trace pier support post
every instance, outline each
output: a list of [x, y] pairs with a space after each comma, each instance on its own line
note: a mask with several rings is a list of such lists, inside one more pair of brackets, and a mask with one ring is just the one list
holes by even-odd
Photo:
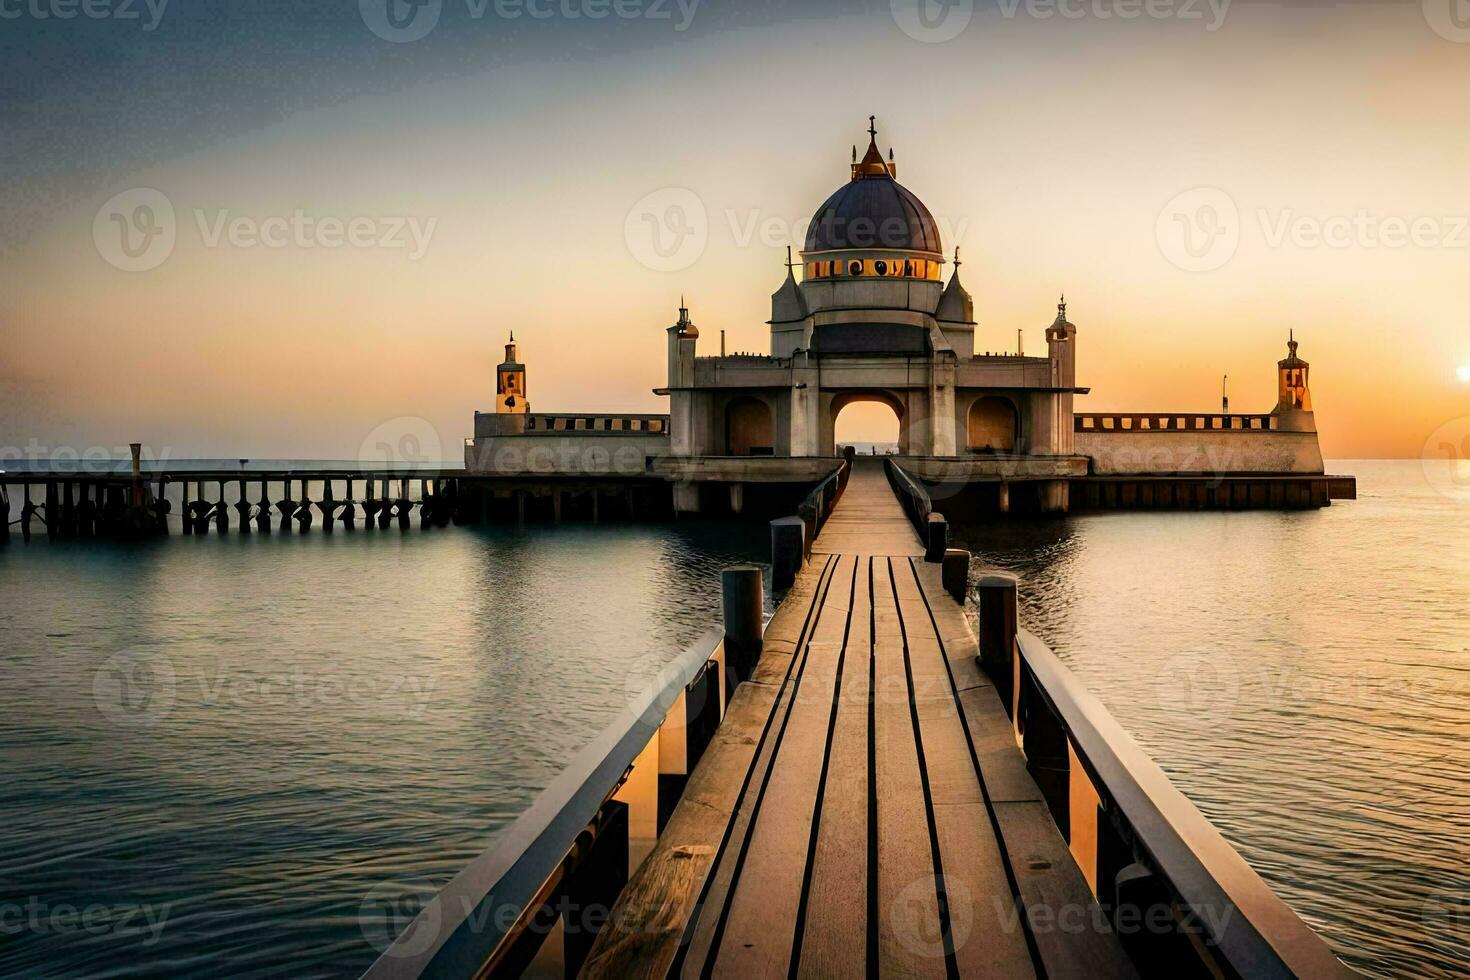
[[733, 514], [741, 514], [744, 509], [744, 485], [741, 483], [733, 483], [729, 485], [729, 503], [730, 509]]
[[722, 570], [722, 589], [725, 661], [727, 668], [727, 690], [733, 691], [735, 685], [751, 676], [762, 649], [764, 600], [761, 567], [753, 565], [737, 565]]
[[686, 513], [698, 513], [700, 509], [700, 501], [699, 484], [692, 482], [687, 481], [675, 483], [672, 489], [673, 505], [676, 516]]
[[44, 516], [48, 539], [54, 539], [58, 537], [60, 529], [59, 498], [57, 491], [57, 484], [53, 481], [48, 481], [45, 485]]
[[943, 556], [941, 575], [943, 587], [957, 603], [964, 605], [968, 589], [968, 578], [971, 555], [969, 551], [961, 549], [946, 549]]
[[260, 498], [257, 506], [256, 521], [258, 530], [263, 534], [269, 535], [272, 531], [271, 506], [268, 496], [268, 481], [263, 478], [260, 485]]
[[791, 587], [803, 564], [804, 550], [805, 523], [801, 517], [789, 516], [770, 521], [772, 577], [773, 589], [781, 590]]
[[1001, 481], [998, 486], [998, 510], [1000, 514], [1008, 514], [1010, 511], [1010, 484], [1006, 481]]
[[1065, 514], [1069, 511], [1070, 482], [1063, 480], [1051, 480], [1038, 483], [1041, 511], [1047, 514]]
[[10, 539], [10, 502], [8, 489], [5, 485], [0, 485], [0, 508], [3, 508], [4, 518], [4, 524], [3, 531], [0, 531], [0, 545], [8, 544]]
[[948, 521], [942, 514], [930, 513], [927, 519], [927, 528], [925, 561], [929, 563], [941, 563], [948, 544]]
[[1010, 715], [1014, 710], [1014, 669], [1017, 622], [1017, 605], [1018, 581], [1015, 576], [1003, 573], [992, 573], [981, 577], [977, 588], [979, 657], [981, 667], [996, 685]]
[[187, 479], [181, 483], [181, 516], [182, 534], [187, 535], [193, 534], [190, 489], [190, 483]]

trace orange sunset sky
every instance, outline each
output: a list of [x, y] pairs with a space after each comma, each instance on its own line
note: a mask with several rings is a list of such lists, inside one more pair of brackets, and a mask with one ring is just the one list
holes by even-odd
[[[423, 419], [452, 460], [477, 408], [488, 408], [506, 333], [515, 329], [535, 411], [663, 411], [664, 329], [685, 294], [706, 352], [767, 349], [769, 298], [807, 218], [846, 177], [850, 148], [877, 114], [880, 145], [894, 147], [900, 178], [936, 215], [975, 301], [978, 349], [1040, 351], [1061, 290], [1079, 330], [1080, 411], [1213, 410], [1227, 373], [1234, 411], [1269, 411], [1289, 328], [1309, 361], [1325, 456], [1418, 457], [1435, 429], [1470, 414], [1470, 140], [1470, 40], [1443, 36], [1419, 2], [1331, 5], [1236, 2], [1216, 28], [1186, 18], [1041, 18], [982, 4], [957, 37], [937, 42], [910, 37], [887, 2], [845, 11], [821, 5], [735, 22], [709, 1], [681, 32], [670, 25], [527, 25], [519, 54], [497, 50], [494, 25], [453, 21], [416, 44], [387, 44], [351, 22], [318, 65], [282, 67], [308, 95], [259, 107], [220, 96], [241, 72], [267, 73], [283, 46], [264, 40], [259, 60], [222, 57], [171, 77], [169, 22], [110, 81], [140, 93], [107, 118], [57, 102], [22, 119], [28, 159], [3, 201], [11, 225], [0, 256], [2, 443], [9, 451], [144, 443], [173, 456], [353, 458], [372, 430], [394, 419]], [[93, 227], [104, 201], [135, 187], [160, 191], [174, 211], [175, 245], [157, 268], [126, 272], [111, 262]], [[300, 213], [313, 220], [370, 218], [383, 233], [400, 217], [430, 231], [422, 249], [340, 245], [293, 239], [278, 247], [211, 236], [220, 223]], [[669, 272], [638, 241], [640, 202], [675, 190], [704, 211], [690, 217], [704, 245]], [[1181, 257], [1174, 236], [1185, 222], [1219, 220], [1239, 238], [1229, 256]], [[370, 85], [367, 58], [418, 59], [422, 67]], [[871, 412], [845, 428], [846, 438], [885, 438], [893, 423]], [[1228, 202], [1235, 214], [1199, 212], [1198, 202]]]

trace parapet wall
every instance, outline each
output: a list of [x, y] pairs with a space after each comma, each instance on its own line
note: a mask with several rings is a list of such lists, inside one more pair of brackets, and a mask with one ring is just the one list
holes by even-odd
[[1324, 465], [1316, 433], [1259, 429], [1205, 429], [1079, 430], [1074, 433], [1074, 452], [1091, 458], [1093, 475], [1268, 474], [1323, 474]]

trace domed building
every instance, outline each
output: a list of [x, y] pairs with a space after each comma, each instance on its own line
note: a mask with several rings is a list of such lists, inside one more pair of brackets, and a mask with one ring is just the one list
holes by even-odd
[[[771, 297], [769, 354], [751, 353], [703, 355], [709, 344], [684, 302], [667, 332], [667, 384], [654, 392], [669, 399], [668, 415], [532, 413], [526, 403], [526, 371], [512, 339], [496, 375], [496, 411], [475, 414], [474, 437], [465, 444], [466, 471], [477, 476], [592, 481], [579, 491], [597, 501], [604, 477], [671, 487], [673, 509], [690, 513], [728, 488], [730, 510], [742, 511], [747, 485], [808, 487], [834, 470], [836, 417], [855, 401], [888, 405], [898, 420], [898, 446], [906, 471], [933, 487], [945, 487], [951, 509], [961, 489], [980, 511], [1065, 512], [1077, 491], [1084, 507], [1324, 506], [1333, 494], [1352, 494], [1351, 479], [1325, 478], [1305, 363], [1292, 335], [1287, 358], [1278, 364], [1279, 402], [1270, 414], [1189, 411], [1076, 414], [1077, 336], [1063, 297], [1045, 330], [1045, 354], [1023, 355], [1015, 325], [977, 327], [972, 297], [961, 282], [959, 252], [923, 200], [900, 183], [892, 151], [881, 153], [872, 116], [866, 153], [853, 152], [848, 179], [815, 210], [797, 258], [788, 250], [784, 279]], [[525, 487], [508, 483], [494, 492], [525, 500]]]
[[[1057, 481], [1048, 508], [1065, 508], [1066, 478], [1086, 470], [1086, 460], [1072, 456], [1072, 407], [1075, 387], [1076, 329], [1062, 314], [1047, 332], [1048, 355], [976, 354], [974, 304], [961, 282], [958, 249], [948, 263], [940, 226], [923, 200], [899, 182], [892, 150], [884, 157], [870, 116], [869, 145], [860, 159], [854, 146], [849, 178], [814, 212], [798, 262], [788, 259], [785, 279], [772, 297], [770, 355], [700, 356], [685, 310], [669, 332], [668, 394], [673, 457], [830, 457], [835, 451], [835, 421], [842, 408], [858, 400], [889, 404], [899, 419], [899, 452], [912, 457], [960, 457], [973, 480], [1009, 473], [1024, 479]], [[1014, 344], [1015, 331], [1007, 328], [989, 344], [997, 349]]]

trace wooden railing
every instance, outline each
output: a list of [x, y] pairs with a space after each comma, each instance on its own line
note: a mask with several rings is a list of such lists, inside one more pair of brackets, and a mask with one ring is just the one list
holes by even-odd
[[668, 792], [682, 793], [683, 781], [669, 771], [669, 758], [681, 758], [685, 780], [712, 739], [727, 705], [726, 642], [713, 630], [661, 671], [606, 730], [577, 755], [493, 847], [476, 858], [433, 898], [363, 976], [371, 980], [521, 975], [550, 935], [560, 935], [566, 976], [575, 976], [598, 935], [590, 923], [604, 922], [630, 872], [630, 828], [658, 828], [673, 807]]
[[540, 414], [532, 413], [527, 416], [526, 432], [588, 432], [667, 435], [669, 428], [669, 417], [665, 415], [600, 415]]
[[930, 562], [942, 562], [948, 544], [948, 523], [946, 517], [934, 510], [930, 495], [921, 483], [905, 471], [893, 459], [886, 459], [885, 470], [891, 486], [925, 547], [925, 561]]
[[1278, 418], [1269, 414], [1136, 413], [1093, 413], [1074, 415], [1074, 431], [1079, 432], [1198, 431], [1268, 431], [1278, 428]]
[[845, 458], [839, 468], [817, 485], [797, 507], [797, 516], [801, 518], [805, 527], [803, 546], [803, 559], [809, 559], [812, 545], [846, 488], [851, 470], [851, 461]]
[[1273, 893], [1269, 887], [1039, 638], [1016, 627], [1016, 580], [1009, 575], [989, 575], [981, 578], [978, 597], [981, 665], [997, 687], [1030, 771], [1076, 862], [1142, 976], [1348, 977], [1357, 975], [1338, 960], [1326, 943]]

